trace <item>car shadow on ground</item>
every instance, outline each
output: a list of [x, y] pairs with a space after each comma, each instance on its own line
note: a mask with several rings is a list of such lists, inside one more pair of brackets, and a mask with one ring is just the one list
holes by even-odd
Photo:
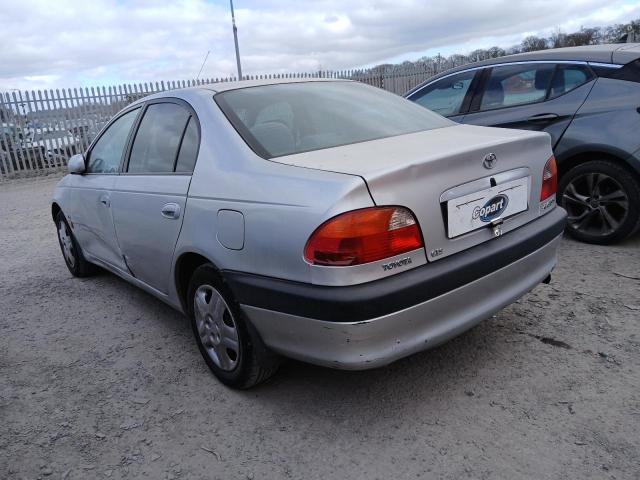
[[[443, 365], [447, 364], [447, 371], [452, 368], [465, 370], [475, 363], [475, 368], [480, 368], [484, 357], [480, 352], [490, 347], [492, 326], [482, 321], [479, 325], [446, 343], [426, 351], [420, 352], [395, 362], [388, 366], [364, 371], [347, 371], [315, 366], [307, 363], [286, 359], [273, 379], [258, 388], [262, 396], [275, 389], [308, 387], [317, 385], [326, 390], [344, 391], [345, 384], [358, 388], [382, 382], [386, 384], [393, 383], [401, 372], [403, 389], [407, 389], [407, 381], [419, 380], [424, 375], [438, 375]], [[131, 285], [119, 277], [108, 272], [101, 270], [92, 281], [97, 280], [101, 288], [112, 288], [116, 297], [130, 297], [130, 303], [145, 311], [150, 310], [156, 313], [157, 319], [172, 333], [192, 335], [189, 321], [185, 316], [155, 297]], [[194, 340], [189, 337], [193, 347], [189, 354], [200, 357]], [[212, 382], [218, 381], [212, 376]], [[443, 377], [436, 380], [442, 381]]]
[[[181, 365], [189, 365], [193, 370], [186, 375], [198, 377], [199, 390], [255, 403], [258, 398], [260, 405], [279, 417], [294, 408], [299, 412], [304, 411], [309, 417], [332, 415], [331, 411], [340, 411], [339, 418], [350, 415], [362, 422], [375, 421], [381, 415], [390, 418], [397, 414], [397, 409], [427, 404], [439, 412], [447, 408], [447, 402], [474, 396], [484, 388], [483, 379], [487, 371], [512, 368], [508, 358], [516, 355], [517, 344], [530, 340], [519, 332], [515, 316], [504, 310], [497, 315], [482, 322], [470, 330], [439, 346], [397, 361], [385, 367], [363, 371], [345, 371], [316, 366], [285, 358], [279, 371], [265, 383], [245, 391], [232, 390], [220, 383], [205, 365], [198, 350], [187, 318], [150, 294], [132, 286], [120, 278], [104, 271], [96, 277], [101, 289], [110, 289], [115, 297], [127, 298], [127, 304], [135, 309], [142, 316], [140, 320], [156, 330], [165, 330], [171, 342], [179, 342], [171, 346], [184, 356]], [[175, 368], [178, 375], [178, 365], [169, 365], [168, 368]]]
[[[437, 424], [450, 408], [459, 409], [475, 397], [486, 397], [488, 384], [484, 379], [505, 367], [504, 360], [510, 356], [514, 343], [503, 342], [504, 334], [498, 330], [506, 330], [487, 323], [482, 323], [472, 329], [442, 345], [397, 361], [385, 367], [363, 371], [344, 371], [316, 366], [292, 360], [286, 360], [274, 377], [264, 384], [238, 394], [253, 401], [259, 400], [261, 406], [283, 421], [291, 411], [296, 411], [312, 422], [316, 419], [320, 421], [331, 420], [339, 430], [355, 427], [367, 430], [366, 425], [390, 425], [411, 414], [419, 416], [415, 420], [424, 423]], [[493, 345], [496, 334], [503, 336], [497, 350]], [[520, 336], [512, 331], [506, 335]]]
[[365, 390], [383, 384], [387, 388], [409, 392], [413, 389], [412, 385], [421, 384], [423, 387], [425, 380], [443, 385], [452, 371], [468, 371], [481, 369], [490, 356], [483, 356], [481, 352], [487, 348], [486, 342], [490, 341], [492, 326], [482, 323], [472, 329], [441, 345], [425, 351], [416, 353], [386, 366], [368, 370], [358, 371], [340, 370], [317, 366], [294, 360], [285, 360], [279, 371], [273, 379], [260, 387], [260, 394], [268, 395], [271, 391], [284, 388], [318, 388], [328, 393], [345, 394], [345, 385], [349, 386], [350, 393], [357, 395], [359, 390]]

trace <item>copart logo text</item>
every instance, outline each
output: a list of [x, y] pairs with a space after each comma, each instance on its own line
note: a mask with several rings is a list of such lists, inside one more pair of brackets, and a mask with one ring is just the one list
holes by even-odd
[[487, 201], [483, 207], [475, 207], [472, 215], [474, 219], [480, 218], [481, 222], [489, 222], [498, 217], [506, 210], [509, 200], [507, 196], [502, 194], [500, 194]]

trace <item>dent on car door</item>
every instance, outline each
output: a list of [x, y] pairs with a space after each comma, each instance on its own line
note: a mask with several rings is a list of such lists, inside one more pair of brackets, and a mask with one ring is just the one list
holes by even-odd
[[479, 71], [477, 69], [448, 76], [429, 84], [406, 97], [412, 101], [441, 115], [445, 116], [454, 121], [461, 122], [468, 107], [472, 96], [472, 92], [475, 85], [475, 80]]
[[464, 118], [463, 123], [479, 125], [530, 130], [545, 131], [551, 135], [554, 147], [570, 123], [576, 112], [586, 99], [593, 85], [594, 76], [588, 66], [580, 64], [566, 64], [534, 63], [497, 66], [487, 70], [483, 81], [484, 85], [473, 100], [470, 111]]
[[182, 224], [188, 191], [199, 145], [199, 125], [194, 112], [184, 103], [161, 101], [147, 105], [130, 148], [129, 158], [122, 174], [117, 178], [112, 197], [112, 205], [117, 236], [128, 269], [135, 277], [162, 293], [167, 293], [173, 253]]
[[86, 174], [71, 176], [71, 202], [65, 209], [65, 214], [73, 225], [74, 233], [82, 248], [87, 254], [124, 271], [124, 264], [115, 233], [111, 205], [111, 192], [116, 180], [125, 148], [132, 128], [140, 109], [138, 108], [125, 113], [111, 123], [94, 144], [87, 155]]

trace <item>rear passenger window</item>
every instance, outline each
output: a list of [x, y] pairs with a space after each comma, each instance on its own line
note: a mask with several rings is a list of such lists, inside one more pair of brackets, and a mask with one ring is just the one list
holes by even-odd
[[555, 98], [576, 88], [590, 81], [594, 76], [590, 69], [585, 66], [579, 65], [565, 65], [559, 64], [553, 78], [549, 98]]
[[535, 103], [545, 100], [555, 66], [551, 64], [525, 64], [517, 65], [493, 67], [481, 103], [481, 110], [486, 110], [511, 106]]
[[189, 120], [181, 145], [175, 171], [182, 173], [189, 173], [193, 172], [197, 157], [199, 145], [199, 135], [197, 123], [195, 119], [192, 116]]
[[181, 139], [190, 114], [185, 108], [173, 103], [159, 103], [149, 105], [139, 126], [132, 148], [128, 168], [128, 173], [170, 173], [174, 171]]

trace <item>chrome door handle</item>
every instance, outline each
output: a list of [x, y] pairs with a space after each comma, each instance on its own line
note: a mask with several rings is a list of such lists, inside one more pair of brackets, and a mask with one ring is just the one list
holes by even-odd
[[167, 203], [162, 207], [161, 212], [162, 216], [169, 219], [175, 219], [179, 218], [180, 214], [180, 206], [175, 203]]
[[108, 195], [102, 195], [99, 199], [100, 203], [102, 203], [105, 207], [109, 208], [110, 206], [110, 199]]
[[527, 121], [532, 122], [539, 122], [550, 121], [558, 118], [560, 116], [557, 114], [553, 113], [550, 113], [546, 114], [541, 114], [532, 116], [527, 119]]

